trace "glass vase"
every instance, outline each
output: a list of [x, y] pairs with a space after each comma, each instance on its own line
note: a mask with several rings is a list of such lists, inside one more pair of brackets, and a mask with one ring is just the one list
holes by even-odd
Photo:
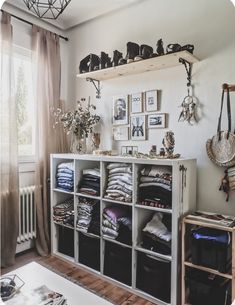
[[71, 140], [70, 151], [73, 153], [81, 154], [85, 154], [86, 152], [86, 136], [84, 132], [79, 133], [81, 134], [72, 134]]

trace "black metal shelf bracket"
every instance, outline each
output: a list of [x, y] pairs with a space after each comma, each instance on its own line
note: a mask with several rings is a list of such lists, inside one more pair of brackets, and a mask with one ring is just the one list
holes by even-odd
[[187, 87], [190, 87], [191, 86], [192, 76], [192, 68], [193, 64], [182, 58], [179, 58], [179, 62], [183, 64], [186, 70], [187, 75], [187, 79], [188, 83], [187, 82]]
[[96, 98], [99, 99], [101, 98], [101, 93], [100, 82], [101, 81], [90, 78], [86, 78], [86, 80], [91, 82], [95, 88], [96, 90]]

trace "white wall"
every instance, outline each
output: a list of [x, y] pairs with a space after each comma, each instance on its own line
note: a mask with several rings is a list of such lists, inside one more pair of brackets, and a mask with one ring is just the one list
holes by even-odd
[[[208, 159], [205, 148], [206, 140], [215, 134], [220, 104], [221, 84], [225, 82], [235, 83], [235, 40], [234, 36], [235, 22], [235, 9], [229, 0], [144, 0], [139, 4], [84, 24], [71, 30], [69, 34], [71, 40], [69, 54], [69, 85], [68, 89], [69, 99], [75, 103], [78, 98], [91, 96], [98, 108], [97, 112], [101, 114], [103, 122], [102, 133], [102, 148], [108, 149], [117, 147], [117, 143], [112, 142], [111, 127], [111, 114], [112, 96], [119, 94], [131, 93], [153, 89], [161, 89], [161, 112], [169, 113], [169, 128], [175, 132], [176, 144], [176, 152], [180, 153], [185, 157], [193, 157], [198, 159], [198, 205], [200, 209], [235, 215], [235, 192], [231, 195], [229, 203], [225, 203], [225, 195], [218, 190], [223, 173], [222, 169], [215, 166]], [[195, 93], [200, 102], [201, 121], [195, 126], [190, 126], [185, 123], [177, 123], [180, 110], [179, 106], [186, 93], [186, 78], [184, 66], [170, 69], [110, 80], [102, 82], [102, 99], [95, 101], [95, 92], [91, 84], [76, 78], [80, 60], [90, 53], [100, 54], [101, 50], [111, 54], [116, 48], [126, 54], [125, 46], [127, 41], [132, 41], [140, 44], [145, 43], [155, 47], [158, 38], [163, 38], [165, 46], [170, 43], [178, 43], [182, 44], [191, 43], [195, 45], [195, 55], [202, 60], [193, 66], [193, 83], [195, 87]], [[165, 130], [149, 130], [149, 140], [144, 142], [127, 142], [139, 146], [139, 151], [147, 152], [152, 144], [157, 144], [157, 148], [161, 148], [161, 143]], [[235, 94], [232, 94], [232, 109], [233, 127], [235, 122]], [[119, 146], [128, 143], [119, 143]]]

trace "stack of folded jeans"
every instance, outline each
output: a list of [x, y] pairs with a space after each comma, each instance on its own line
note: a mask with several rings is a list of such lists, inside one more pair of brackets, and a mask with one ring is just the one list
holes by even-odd
[[153, 216], [151, 220], [146, 225], [143, 230], [143, 240], [142, 245], [143, 247], [148, 249], [162, 254], [169, 255], [171, 254], [171, 216], [169, 215], [164, 215], [160, 212], [156, 212]]
[[139, 204], [150, 206], [162, 208], [171, 208], [172, 204], [172, 175], [171, 168], [167, 166], [147, 166], [141, 170], [141, 174], [139, 188]]
[[108, 238], [115, 239], [123, 243], [127, 244], [131, 244], [132, 242], [132, 221], [131, 214], [130, 210], [125, 207], [110, 206], [112, 207], [108, 207], [103, 210], [103, 215], [102, 228], [103, 236]]
[[72, 198], [60, 203], [53, 207], [53, 220], [58, 223], [63, 224], [65, 224], [73, 227], [74, 225], [74, 209], [73, 198]]
[[105, 198], [113, 200], [121, 201], [126, 202], [132, 202], [132, 192], [133, 188], [132, 181], [132, 168], [130, 164], [120, 163], [110, 163], [107, 167], [109, 173], [108, 174], [108, 182], [106, 191]]
[[87, 198], [80, 197], [79, 200], [78, 207], [77, 224], [77, 228], [81, 231], [87, 233], [92, 219], [92, 215], [93, 211], [95, 205], [99, 205], [99, 201], [94, 200]]
[[82, 178], [78, 186], [78, 192], [94, 196], [99, 196], [100, 194], [100, 169], [84, 169]]
[[70, 191], [72, 192], [74, 188], [74, 163], [72, 162], [66, 162], [59, 164], [57, 168], [56, 182], [57, 188], [59, 188], [66, 191]]

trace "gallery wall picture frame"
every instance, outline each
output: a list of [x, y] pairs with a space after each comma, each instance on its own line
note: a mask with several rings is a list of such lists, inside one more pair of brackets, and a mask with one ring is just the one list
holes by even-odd
[[125, 126], [116, 126], [118, 127], [113, 127], [113, 140], [116, 141], [128, 141], [129, 139], [129, 127]]
[[112, 119], [113, 125], [124, 125], [128, 124], [129, 118], [129, 95], [119, 95], [113, 97]]
[[158, 94], [158, 90], [150, 90], [145, 92], [145, 111], [148, 112], [158, 111], [159, 109]]
[[138, 113], [142, 113], [143, 111], [143, 99], [144, 95], [143, 92], [138, 92], [140, 93], [135, 93], [131, 94], [130, 98], [130, 102], [131, 112], [133, 114]]
[[158, 113], [154, 114], [148, 115], [148, 127], [149, 129], [154, 128], [166, 128], [166, 113]]
[[131, 116], [130, 120], [131, 120], [130, 124], [131, 132], [131, 140], [135, 140], [139, 141], [142, 140], [146, 140], [146, 117], [143, 113], [143, 115], [135, 115]]

